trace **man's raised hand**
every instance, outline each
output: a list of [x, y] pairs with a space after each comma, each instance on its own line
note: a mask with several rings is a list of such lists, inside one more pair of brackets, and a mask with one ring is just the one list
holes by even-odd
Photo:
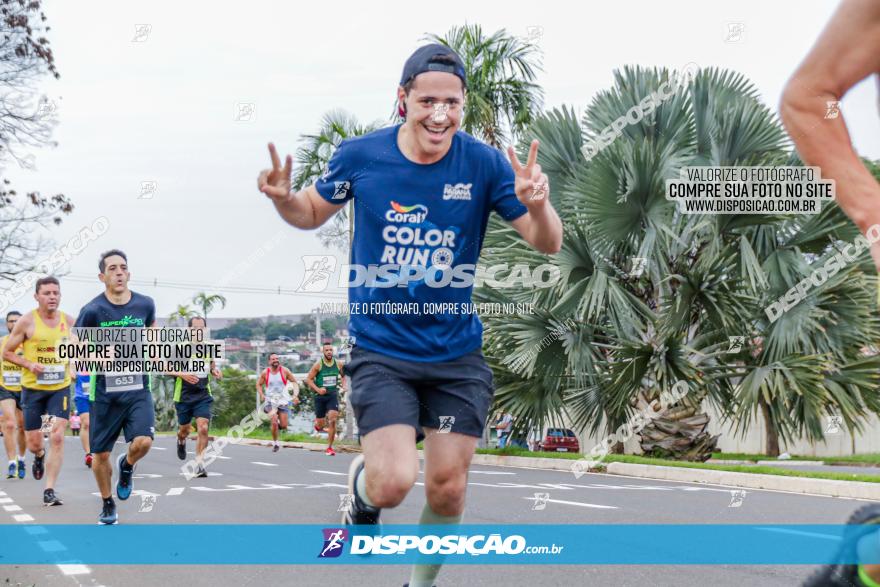
[[284, 165], [282, 168], [278, 154], [273, 143], [269, 143], [268, 147], [270, 153], [272, 164], [272, 169], [263, 170], [258, 177], [258, 190], [274, 200], [288, 198], [291, 186], [290, 177], [292, 169], [292, 157], [287, 154]]
[[542, 173], [541, 166], [537, 164], [538, 140], [533, 140], [531, 144], [526, 165], [521, 165], [512, 146], [508, 146], [508, 155], [515, 174], [515, 192], [518, 198], [524, 205], [533, 207], [543, 205], [549, 195], [549, 180], [547, 175]]

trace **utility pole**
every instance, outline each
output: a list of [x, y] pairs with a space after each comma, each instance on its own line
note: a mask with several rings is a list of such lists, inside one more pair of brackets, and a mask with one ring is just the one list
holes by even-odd
[[[256, 368], [257, 382], [259, 382], [260, 374], [260, 355], [259, 350], [256, 354]], [[256, 413], [260, 415], [260, 401], [259, 392], [255, 389]]]
[[315, 340], [319, 355], [320, 354], [321, 348], [321, 326], [320, 311], [320, 307], [316, 307], [313, 311], [315, 314]]

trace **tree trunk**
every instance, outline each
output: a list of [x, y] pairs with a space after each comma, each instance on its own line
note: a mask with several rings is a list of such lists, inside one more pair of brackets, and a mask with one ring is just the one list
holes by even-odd
[[778, 434], [772, 420], [769, 407], [762, 397], [759, 402], [759, 403], [764, 421], [764, 425], [766, 437], [766, 447], [765, 447], [767, 456], [777, 457], [780, 453], [779, 440]]
[[[662, 415], [658, 415], [639, 432], [641, 448], [645, 456], [695, 462], [706, 462], [717, 448], [717, 442], [720, 435], [712, 435], [707, 431], [709, 416], [692, 405], [686, 404], [682, 402], [669, 407]], [[701, 401], [694, 399], [694, 405], [699, 406]]]

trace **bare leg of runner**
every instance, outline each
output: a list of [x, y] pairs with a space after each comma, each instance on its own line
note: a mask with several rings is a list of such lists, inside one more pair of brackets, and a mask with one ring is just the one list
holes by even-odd
[[67, 428], [68, 420], [56, 417], [55, 422], [49, 436], [50, 449], [46, 464], [46, 488], [49, 489], [53, 488], [60, 472], [63, 461], [64, 435]]

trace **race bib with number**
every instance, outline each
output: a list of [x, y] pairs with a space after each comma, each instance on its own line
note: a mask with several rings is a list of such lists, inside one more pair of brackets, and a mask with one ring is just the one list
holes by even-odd
[[65, 365], [45, 365], [43, 372], [37, 375], [37, 385], [52, 385], [63, 381], [65, 377], [65, 372], [67, 368]]
[[105, 391], [109, 393], [117, 392], [134, 391], [144, 389], [143, 378], [143, 374], [105, 374]]
[[20, 386], [21, 382], [21, 371], [7, 371], [3, 373], [3, 385], [9, 387]]
[[336, 385], [337, 383], [337, 378], [334, 374], [333, 376], [325, 376], [323, 379], [323, 386], [327, 387], [331, 387]]

